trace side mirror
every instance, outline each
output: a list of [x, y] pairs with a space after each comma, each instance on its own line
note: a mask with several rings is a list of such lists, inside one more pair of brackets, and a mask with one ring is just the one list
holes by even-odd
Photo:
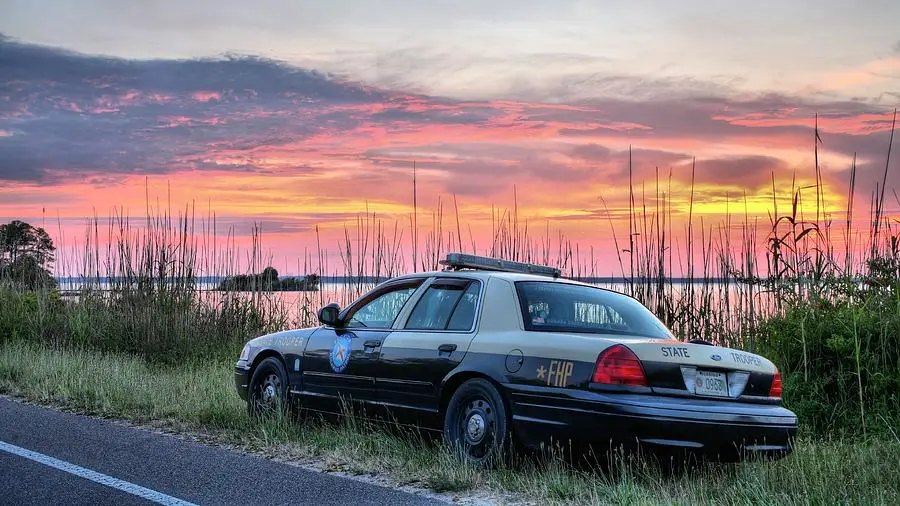
[[338, 317], [340, 310], [340, 306], [336, 303], [331, 303], [319, 309], [318, 318], [320, 322], [328, 326], [338, 327], [339, 322]]

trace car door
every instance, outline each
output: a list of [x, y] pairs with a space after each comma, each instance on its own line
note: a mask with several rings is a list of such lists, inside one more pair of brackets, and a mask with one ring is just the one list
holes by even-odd
[[406, 303], [424, 281], [420, 278], [388, 283], [369, 293], [341, 312], [339, 319], [343, 324], [336, 327], [325, 326], [315, 331], [309, 339], [303, 355], [303, 391], [305, 407], [328, 411], [340, 411], [341, 399], [350, 400], [355, 404], [372, 402], [376, 398], [375, 383], [375, 371], [382, 344], [390, 332], [392, 326]]
[[475, 334], [483, 283], [477, 279], [445, 277], [438, 277], [424, 287], [422, 295], [418, 297], [402, 325], [387, 337], [381, 348], [380, 361], [376, 381], [382, 404], [399, 416], [405, 418], [410, 415], [424, 417], [437, 414], [439, 407], [438, 390], [444, 377], [459, 364], [465, 355]]

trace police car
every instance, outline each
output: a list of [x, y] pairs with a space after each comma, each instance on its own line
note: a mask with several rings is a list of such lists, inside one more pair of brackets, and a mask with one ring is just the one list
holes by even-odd
[[678, 340], [651, 311], [627, 295], [561, 277], [556, 268], [451, 252], [442, 262], [444, 271], [407, 274], [382, 283], [345, 308], [330, 303], [317, 313], [322, 326], [273, 333], [248, 341], [234, 369], [237, 390], [254, 417], [293, 405], [312, 411], [339, 413], [349, 405], [365, 415], [443, 432], [444, 441], [468, 462], [487, 466], [506, 453], [512, 442], [536, 449], [547, 443], [577, 448], [607, 449], [614, 447], [685, 450], [721, 461], [737, 461], [752, 453], [777, 458], [788, 454], [797, 429], [797, 416], [781, 405], [782, 386], [778, 369], [770, 360], [741, 350]]

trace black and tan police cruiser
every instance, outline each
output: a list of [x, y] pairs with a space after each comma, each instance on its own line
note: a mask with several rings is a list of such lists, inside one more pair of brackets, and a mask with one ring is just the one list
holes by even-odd
[[322, 326], [268, 334], [247, 342], [236, 365], [235, 383], [251, 414], [259, 415], [281, 406], [299, 406], [307, 410], [337, 413], [350, 404], [366, 415], [443, 431], [445, 442], [473, 464], [491, 464], [514, 441], [529, 448], [552, 442], [568, 447], [607, 449], [620, 446], [689, 451], [721, 461], [737, 461], [752, 453], [778, 458], [789, 453], [797, 427], [796, 415], [781, 405], [782, 382], [775, 364], [760, 356], [735, 349], [680, 341], [642, 304], [627, 295], [561, 277], [556, 268], [451, 252], [443, 262], [444, 271], [409, 274], [385, 281], [344, 309], [330, 303], [318, 312]]

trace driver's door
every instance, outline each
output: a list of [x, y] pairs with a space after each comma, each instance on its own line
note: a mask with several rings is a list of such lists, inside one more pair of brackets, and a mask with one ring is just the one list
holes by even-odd
[[354, 405], [371, 403], [376, 400], [375, 375], [382, 345], [397, 317], [407, 302], [424, 281], [423, 278], [388, 283], [369, 293], [341, 312], [338, 326], [324, 326], [312, 333], [304, 352], [302, 369], [304, 405], [309, 408], [327, 411], [340, 412], [342, 398]]

